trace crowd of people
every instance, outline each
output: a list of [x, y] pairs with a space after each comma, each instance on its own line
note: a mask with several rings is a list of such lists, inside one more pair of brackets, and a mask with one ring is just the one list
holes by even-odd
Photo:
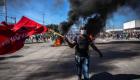
[[56, 40], [59, 36], [58, 35], [45, 33], [46, 34], [39, 34], [30, 36], [28, 39], [26, 39], [25, 43], [33, 43], [46, 42], [52, 41], [52, 42]]
[[26, 43], [31, 43], [38, 42], [36, 43], [41, 42], [45, 42], [50, 38], [45, 35], [47, 34], [36, 34], [38, 35], [34, 35], [30, 36], [27, 40], [26, 38]]
[[128, 40], [133, 39], [140, 39], [140, 32], [134, 32], [130, 33], [106, 33], [100, 34], [100, 38], [106, 38], [117, 39], [121, 40], [124, 39]]
[[[105, 33], [99, 34], [101, 35], [97, 37], [100, 38], [108, 38], [112, 39], [125, 40], [129, 40], [133, 39], [140, 40], [140, 32], [134, 32], [136, 33], [133, 32], [131, 33]], [[56, 41], [54, 40], [57, 39], [58, 36], [53, 34], [54, 35], [42, 34], [38, 34], [36, 35], [30, 36], [26, 41], [27, 43], [31, 42], [29, 43], [40, 42], [46, 42], [50, 40], [52, 41]], [[73, 40], [74, 37], [78, 35], [76, 34], [67, 34], [68, 37], [69, 35], [70, 40]]]

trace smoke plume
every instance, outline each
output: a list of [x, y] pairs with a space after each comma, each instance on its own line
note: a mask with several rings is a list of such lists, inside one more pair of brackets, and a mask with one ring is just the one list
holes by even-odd
[[[87, 27], [88, 33], [88, 34], [92, 34], [95, 35], [105, 26], [106, 22], [107, 19], [112, 16], [113, 13], [123, 6], [128, 6], [134, 9], [135, 12], [138, 13], [140, 12], [140, 0], [69, 0], [70, 6], [70, 10], [68, 15], [69, 15], [68, 21], [66, 22], [61, 23], [61, 29], [63, 34], [65, 34], [74, 23], [75, 25], [76, 21], [78, 21], [81, 17], [86, 21], [87, 21], [85, 25], [83, 26]], [[93, 18], [93, 15], [97, 15], [95, 16]]]

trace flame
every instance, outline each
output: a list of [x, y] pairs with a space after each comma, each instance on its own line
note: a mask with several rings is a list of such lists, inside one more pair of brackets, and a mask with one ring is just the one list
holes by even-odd
[[91, 40], [95, 40], [95, 37], [91, 34], [90, 33], [89, 37]]
[[56, 39], [53, 45], [53, 47], [61, 46], [62, 42], [62, 38], [60, 37]]

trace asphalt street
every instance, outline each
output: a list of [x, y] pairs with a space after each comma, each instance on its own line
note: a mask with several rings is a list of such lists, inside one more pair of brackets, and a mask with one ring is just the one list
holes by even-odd
[[[37, 43], [35, 44], [25, 44], [24, 48], [11, 55], [0, 56], [0, 80], [77, 80], [74, 55], [74, 49], [72, 49], [67, 46], [54, 47], [50, 47], [50, 44], [44, 43]], [[102, 52], [104, 57], [100, 58], [96, 52], [91, 49], [90, 50], [90, 74], [91, 80], [140, 80], [140, 47], [139, 43], [119, 43], [115, 44], [111, 43], [112, 44], [97, 44], [97, 46]]]

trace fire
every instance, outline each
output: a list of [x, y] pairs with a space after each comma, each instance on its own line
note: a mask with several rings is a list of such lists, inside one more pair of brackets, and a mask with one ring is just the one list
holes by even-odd
[[61, 46], [63, 38], [62, 40], [62, 37], [58, 37], [55, 41], [53, 45], [53, 47]]
[[91, 40], [95, 40], [95, 37], [91, 34], [90, 33], [89, 37]]

